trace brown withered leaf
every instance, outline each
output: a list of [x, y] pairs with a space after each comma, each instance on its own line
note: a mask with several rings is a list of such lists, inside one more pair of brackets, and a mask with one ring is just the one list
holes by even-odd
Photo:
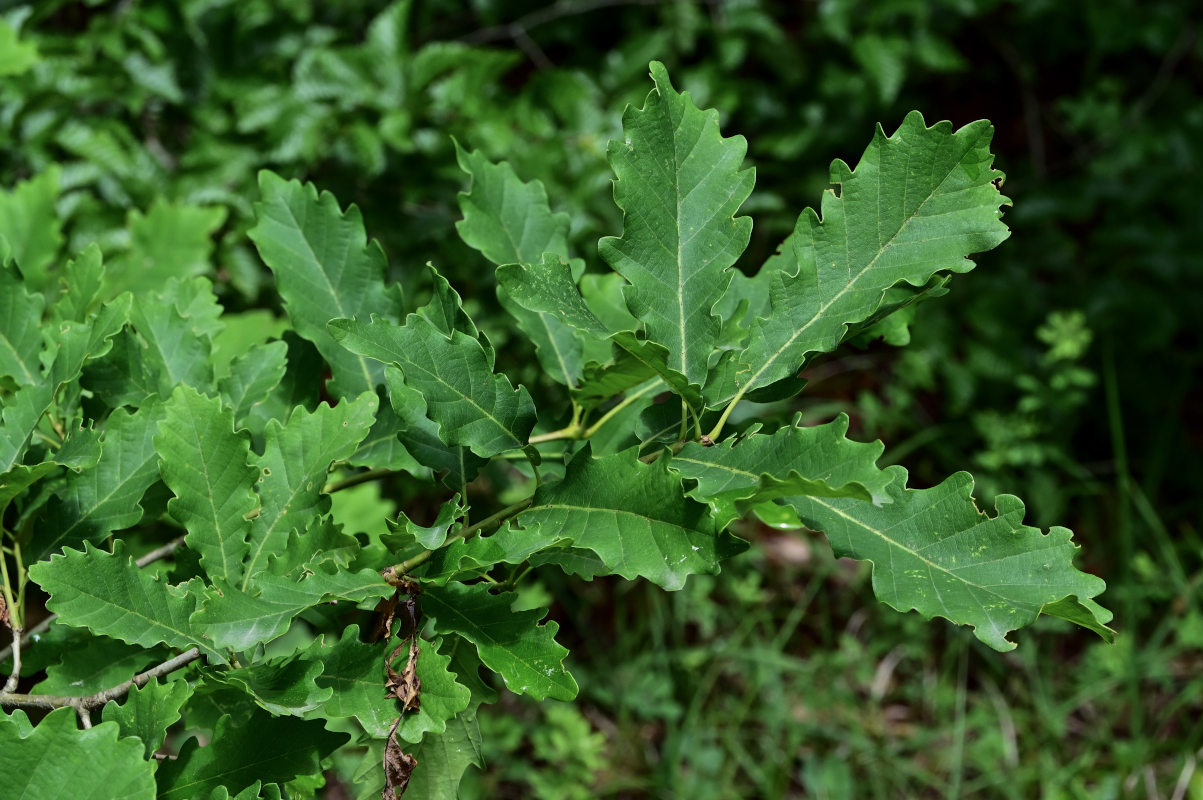
[[391, 636], [391, 631], [399, 598], [399, 592], [395, 592], [391, 597], [381, 599], [376, 606], [377, 624], [373, 632], [373, 642]]
[[3, 594], [0, 594], [0, 622], [11, 629], [11, 623], [8, 608]]
[[417, 661], [419, 652], [418, 637], [414, 635], [408, 639], [409, 654], [405, 668], [399, 674], [392, 666], [392, 662], [407, 645], [404, 641], [394, 649], [386, 661], [387, 680], [385, 686], [387, 695], [395, 698], [401, 702], [403, 713], [418, 709], [420, 705], [420, 693], [421, 683], [417, 673]]
[[384, 754], [383, 765], [386, 782], [382, 795], [383, 800], [394, 800], [405, 792], [413, 771], [417, 764], [417, 759], [413, 756], [402, 751], [401, 747], [396, 738], [396, 732], [402, 717], [397, 717], [389, 733]]

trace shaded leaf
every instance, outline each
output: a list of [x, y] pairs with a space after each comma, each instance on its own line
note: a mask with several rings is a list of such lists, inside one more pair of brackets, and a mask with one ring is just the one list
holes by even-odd
[[119, 705], [115, 700], [107, 703], [103, 710], [104, 722], [116, 722], [121, 730], [121, 735], [137, 737], [143, 744], [145, 758], [150, 759], [155, 752], [163, 746], [168, 728], [181, 718], [180, 710], [192, 695], [192, 690], [187, 681], [173, 680], [162, 682], [153, 679], [142, 687], [133, 687]]
[[249, 719], [239, 724], [232, 724], [228, 716], [220, 719], [210, 744], [201, 748], [195, 738], [189, 739], [181, 748], [177, 760], [161, 763], [156, 776], [159, 789], [158, 798], [192, 798], [206, 795], [219, 786], [238, 793], [254, 782], [283, 783], [298, 776], [321, 772], [321, 760], [348, 741], [347, 734], [325, 731], [321, 722], [304, 721], [289, 717], [273, 717], [258, 709]]
[[37, 292], [49, 287], [51, 280], [48, 270], [63, 243], [62, 219], [54, 207], [59, 195], [60, 173], [58, 166], [52, 166], [33, 178], [20, 182], [10, 191], [0, 190], [0, 240], [7, 240], [13, 258], [29, 286]]
[[102, 636], [89, 638], [86, 646], [76, 646], [64, 652], [58, 662], [45, 666], [46, 678], [34, 686], [33, 693], [80, 697], [118, 685], [132, 678], [142, 670], [155, 663], [172, 657], [168, 648], [160, 646], [149, 649]]
[[7, 265], [0, 263], [0, 380], [10, 376], [18, 386], [27, 386], [38, 383], [41, 377], [41, 366], [38, 357], [43, 347], [42, 329], [42, 317], [45, 301], [42, 295], [29, 292], [22, 281]]
[[374, 314], [396, 320], [403, 315], [403, 303], [399, 286], [385, 287], [386, 258], [378, 243], [367, 241], [360, 212], [352, 205], [343, 213], [332, 194], [318, 193], [314, 185], [285, 180], [265, 170], [258, 175], [262, 200], [256, 204], [257, 223], [248, 233], [275, 276], [279, 292], [296, 332], [313, 343], [330, 366], [334, 377], [332, 392], [337, 396], [353, 396], [373, 389], [383, 381], [383, 368], [371, 360], [341, 348], [327, 332], [327, 321], [337, 318], [352, 318]]
[[447, 730], [440, 735], [428, 735], [412, 750], [419, 763], [410, 778], [407, 797], [428, 800], [456, 800], [459, 796], [459, 784], [468, 766], [484, 766], [479, 728], [474, 708], [458, 715], [448, 722]]
[[172, 203], [158, 196], [145, 214], [136, 209], [129, 211], [127, 226], [130, 236], [130, 250], [111, 262], [105, 280], [110, 297], [128, 289], [136, 294], [149, 291], [158, 291], [172, 278], [186, 279], [205, 274], [211, 270], [210, 260], [213, 249], [213, 235], [225, 222], [226, 210], [223, 206], [196, 206]]
[[518, 694], [527, 694], [536, 699], [551, 698], [569, 700], [577, 695], [577, 684], [561, 663], [568, 651], [553, 640], [559, 625], [554, 621], [538, 625], [546, 610], [511, 612], [510, 607], [516, 595], [512, 593], [493, 595], [484, 584], [466, 585], [452, 582], [443, 587], [431, 586], [424, 590], [421, 600], [423, 614], [434, 618], [434, 627], [437, 633], [457, 633], [475, 645], [485, 666], [500, 674], [510, 690]]
[[358, 625], [351, 624], [336, 641], [331, 633], [320, 637], [304, 652], [308, 658], [323, 663], [323, 670], [316, 680], [317, 686], [330, 689], [331, 693], [321, 708], [327, 717], [354, 717], [371, 737], [382, 738], [387, 735], [395, 719], [400, 714], [398, 704], [385, 693], [383, 661], [389, 646], [386, 640], [369, 643], [360, 642]]
[[301, 716], [323, 704], [331, 697], [332, 689], [318, 686], [315, 680], [324, 667], [321, 662], [298, 657], [289, 657], [254, 661], [251, 665], [230, 670], [206, 670], [207, 680], [241, 689], [249, 695], [257, 705], [274, 715], [286, 715]]

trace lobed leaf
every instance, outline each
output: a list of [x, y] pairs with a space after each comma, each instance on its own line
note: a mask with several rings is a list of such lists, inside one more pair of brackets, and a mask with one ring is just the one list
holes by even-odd
[[507, 378], [493, 373], [493, 355], [478, 339], [457, 329], [448, 335], [423, 315], [411, 313], [402, 327], [373, 316], [370, 322], [343, 319], [330, 321], [330, 331], [340, 343], [352, 351], [400, 369], [404, 376], [404, 383], [420, 394], [426, 405], [426, 415], [438, 425], [440, 439], [447, 444], [467, 446], [477, 455], [487, 458], [504, 451], [524, 447], [535, 422], [534, 404], [524, 387], [514, 389]]
[[7, 265], [0, 263], [0, 380], [6, 377], [12, 378], [17, 386], [28, 386], [38, 383], [41, 377], [41, 366], [38, 357], [43, 348], [42, 330], [42, 317], [45, 301], [41, 294], [29, 292], [23, 282]]
[[719, 572], [719, 561], [744, 549], [738, 539], [720, 531], [704, 505], [684, 496], [679, 477], [670, 474], [664, 463], [643, 464], [631, 450], [596, 459], [586, 448], [572, 460], [562, 481], [543, 485], [536, 492], [531, 506], [514, 517], [514, 524], [531, 530], [531, 535], [550, 544], [559, 539], [570, 539], [574, 547], [594, 551], [611, 573], [630, 579], [642, 576], [669, 590], [681, 589], [690, 574]]
[[15, 798], [69, 797], [80, 800], [152, 800], [157, 796], [153, 762], [144, 759], [142, 742], [134, 738], [119, 738], [122, 732], [117, 724], [107, 722], [82, 730], [77, 725], [75, 709], [64, 707], [52, 711], [34, 727], [23, 710], [16, 709], [12, 715], [0, 714], [0, 775], [4, 776], [4, 796]]
[[376, 313], [390, 319], [400, 319], [404, 304], [398, 287], [385, 287], [386, 258], [378, 243], [367, 241], [360, 212], [352, 205], [343, 213], [331, 193], [318, 194], [314, 185], [285, 180], [265, 170], [258, 175], [262, 200], [256, 204], [257, 223], [248, 233], [276, 278], [277, 287], [296, 332], [313, 343], [332, 369], [334, 396], [354, 396], [373, 389], [383, 381], [383, 368], [371, 360], [341, 348], [327, 330], [327, 321], [337, 318], [353, 318]]
[[221, 647], [244, 650], [269, 641], [283, 634], [295, 616], [317, 604], [335, 599], [345, 599], [356, 603], [369, 598], [383, 598], [393, 594], [393, 589], [383, 581], [378, 573], [368, 569], [352, 572], [337, 569], [323, 563], [301, 580], [265, 572], [256, 576], [251, 587], [257, 594], [251, 594], [219, 581], [216, 587], [205, 592], [202, 606], [192, 618], [191, 623]]
[[196, 738], [189, 739], [181, 748], [177, 759], [163, 762], [157, 772], [158, 798], [202, 798], [220, 786], [232, 792], [239, 792], [256, 782], [283, 783], [299, 776], [321, 772], [321, 761], [349, 740], [348, 734], [325, 731], [321, 722], [302, 721], [292, 717], [274, 717], [257, 709], [248, 720], [234, 724], [228, 715], [219, 720], [209, 744], [201, 748]]
[[370, 391], [331, 407], [322, 402], [312, 414], [300, 409], [294, 411], [286, 425], [272, 419], [266, 429], [264, 454], [252, 460], [260, 475], [258, 487], [261, 509], [251, 525], [245, 567], [238, 585], [245, 593], [259, 574], [268, 568], [270, 557], [283, 551], [292, 532], [305, 530], [311, 521], [328, 511], [329, 501], [323, 491], [331, 464], [351, 456], [372, 427], [377, 401], [375, 391]]
[[63, 243], [62, 220], [55, 207], [60, 187], [60, 168], [53, 166], [33, 178], [21, 182], [10, 191], [0, 191], [0, 239], [8, 242], [11, 256], [18, 266], [28, 285], [36, 291], [42, 291], [51, 285], [52, 279], [48, 271]]
[[104, 722], [115, 722], [120, 728], [121, 735], [134, 737], [142, 742], [144, 758], [150, 760], [165, 742], [167, 729], [181, 718], [180, 709], [186, 704], [192, 693], [192, 689], [188, 682], [183, 680], [171, 680], [164, 682], [153, 680], [141, 687], [133, 686], [122, 702], [111, 701], [104, 706], [103, 715]]
[[1074, 546], [1069, 529], [1054, 526], [1047, 534], [1022, 524], [1024, 506], [1018, 498], [1003, 494], [996, 499], [997, 516], [991, 517], [978, 510], [972, 498], [973, 478], [961, 471], [929, 490], [906, 489], [907, 470], [894, 465], [886, 470], [894, 478], [886, 492], [892, 502], [880, 506], [849, 498], [793, 497], [788, 501], [804, 524], [825, 533], [837, 556], [873, 562], [873, 588], [879, 600], [902, 612], [913, 609], [928, 618], [942, 616], [957, 624], [974, 626], [976, 637], [999, 652], [1015, 648], [1005, 634], [1030, 624], [1042, 613], [1058, 616], [1092, 629], [1109, 641], [1115, 636], [1106, 626], [1112, 615], [1091, 600], [1106, 588], [1102, 580], [1072, 567]]
[[160, 470], [164, 481], [175, 495], [168, 503], [168, 513], [187, 530], [185, 542], [197, 552], [206, 575], [233, 583], [241, 578], [252, 524], [251, 518], [259, 508], [259, 499], [253, 490], [258, 472], [247, 463], [250, 458], [249, 438], [234, 431], [234, 413], [217, 399], [204, 396], [187, 386], [179, 386], [164, 405], [165, 414], [154, 440], [161, 461]]
[[405, 793], [412, 798], [422, 798], [426, 800], [456, 800], [459, 796], [459, 783], [469, 766], [484, 767], [481, 737], [474, 707], [456, 716], [448, 723], [446, 731], [437, 736], [427, 735], [412, 751], [418, 762]]
[[889, 501], [885, 489], [894, 476], [875, 466], [885, 447], [879, 442], [863, 444], [845, 439], [849, 421], [847, 415], [841, 414], [833, 422], [815, 427], [784, 426], [771, 435], [752, 432], [739, 438], [708, 447], [696, 442], [687, 443], [670, 462], [669, 469], [698, 483], [687, 494], [697, 500], [709, 503], [715, 514], [718, 527], [722, 528], [744, 515], [752, 506], [782, 497], [797, 496], [849, 497], [879, 503]]
[[207, 670], [205, 674], [208, 681], [237, 688], [244, 692], [260, 707], [274, 715], [287, 715], [300, 716], [319, 707], [331, 697], [333, 689], [317, 685], [316, 680], [324, 666], [318, 661], [294, 656], [290, 657], [259, 660], [247, 666], [228, 670]]
[[132, 414], [122, 409], [115, 409], [107, 419], [99, 459], [95, 466], [67, 476], [63, 486], [48, 505], [43, 520], [39, 523], [28, 551], [35, 561], [69, 546], [77, 546], [86, 541], [97, 543], [112, 533], [136, 525], [143, 517], [142, 498], [151, 485], [159, 479], [158, 456], [154, 448], [153, 438], [163, 417], [163, 408], [157, 405], [141, 409]]
[[474, 644], [484, 665], [501, 675], [508, 688], [517, 694], [527, 694], [538, 701], [547, 698], [570, 700], [576, 696], [578, 689], [575, 681], [561, 663], [569, 651], [553, 640], [559, 625], [553, 621], [540, 626], [537, 621], [545, 615], [544, 609], [514, 612], [510, 608], [517, 595], [512, 592], [494, 596], [484, 584], [465, 585], [453, 582], [441, 587], [431, 586], [423, 590], [421, 605], [424, 615], [434, 618], [434, 631], [444, 634], [457, 633]]
[[140, 569], [125, 554], [124, 541], [117, 539], [111, 554], [85, 543], [84, 550], [65, 549], [63, 554], [33, 565], [28, 570], [30, 577], [50, 595], [46, 608], [58, 614], [63, 624], [87, 628], [93, 632], [147, 647], [162, 643], [181, 649], [198, 648], [213, 661], [226, 664], [226, 658], [214, 648], [212, 642], [188, 620], [196, 609], [198, 589], [194, 583], [173, 588]]
[[887, 289], [902, 282], [921, 287], [940, 271], [965, 272], [973, 268], [969, 255], [991, 249], [1010, 235], [1001, 218], [1000, 206], [1009, 202], [997, 189], [1004, 175], [993, 167], [989, 145], [993, 129], [987, 121], [974, 122], [954, 132], [948, 121], [927, 128], [919, 112], [910, 112], [894, 135], [887, 138], [880, 126], [855, 171], [838, 159], [831, 166], [831, 181], [839, 190], [824, 192], [821, 218], [809, 209], [803, 212], [774, 265], [770, 284], [771, 312], [753, 323], [747, 347], [723, 374], [708, 397], [725, 397], [763, 387], [794, 374], [810, 353], [832, 351], [845, 337], [849, 326], [869, 318], [882, 306]]
[[648, 339], [667, 347], [669, 367], [683, 374], [690, 383], [704, 384], [710, 355], [719, 340], [720, 322], [712, 310], [728, 288], [730, 268], [746, 247], [751, 233], [751, 218], [734, 216], [751, 191], [755, 178], [753, 169], [740, 170], [747, 149], [744, 137], [723, 138], [719, 132], [717, 112], [698, 110], [687, 93], [676, 93], [662, 64], [653, 61], [650, 67], [655, 89], [649, 94], [643, 109], [629, 109], [623, 114], [624, 141], [612, 141], [606, 151], [615, 174], [614, 197], [624, 214], [622, 237], [606, 237], [599, 242], [599, 252], [615, 271], [631, 282], [624, 295], [631, 310], [645, 325]]

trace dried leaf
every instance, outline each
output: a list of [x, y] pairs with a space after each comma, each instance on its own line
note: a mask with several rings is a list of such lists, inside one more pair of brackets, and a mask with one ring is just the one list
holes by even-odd
[[389, 734], [385, 750], [383, 762], [386, 783], [382, 795], [383, 800], [394, 800], [405, 792], [412, 774], [417, 764], [417, 760], [414, 756], [404, 753], [396, 737], [396, 732], [401, 720], [399, 716], [395, 721]]
[[394, 697], [402, 703], [404, 713], [419, 709], [421, 683], [417, 673], [417, 661], [419, 652], [418, 637], [415, 635], [408, 638], [408, 659], [404, 670], [399, 674], [391, 665], [394, 660], [406, 646], [405, 642], [400, 643], [392, 652], [385, 663], [387, 676], [385, 687], [388, 695]]

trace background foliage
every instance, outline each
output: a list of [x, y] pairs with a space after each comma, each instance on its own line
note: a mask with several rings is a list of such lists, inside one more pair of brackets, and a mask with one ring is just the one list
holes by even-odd
[[[678, 84], [747, 138], [759, 181], [745, 209], [758, 220], [744, 264], [759, 264], [826, 184], [829, 160], [856, 154], [877, 120], [891, 130], [911, 107], [959, 126], [984, 116], [998, 128], [993, 147], [1016, 207], [1006, 216], [1014, 235], [943, 301], [922, 306], [909, 348], [878, 342], [811, 367], [803, 419], [847, 411], [858, 439], [883, 437], [916, 486], [931, 484], [972, 458], [984, 499], [1004, 490], [1028, 498], [1029, 523], [1073, 526], [1093, 572], [1106, 577], [1122, 635], [1116, 645], [1033, 633], [1016, 654], [989, 653], [965, 633], [876, 606], [864, 572], [769, 530], [749, 530], [755, 550], [716, 578], [696, 577], [677, 595], [610, 579], [569, 587], [550, 575], [529, 589], [531, 606], [550, 600], [585, 694], [572, 708], [503, 696], [503, 710], [481, 718], [488, 770], [470, 777], [479, 796], [571, 796], [571, 792], [676, 796], [1170, 796], [1190, 785], [1203, 736], [1201, 557], [1198, 505], [1203, 425], [1200, 415], [1203, 219], [1196, 196], [1203, 136], [1203, 48], [1188, 4], [975, 0], [855, 2], [486, 2], [196, 2], [42, 3], [6, 7], [0, 27], [0, 230], [30, 224], [6, 210], [33, 196], [66, 221], [40, 248], [44, 266], [95, 241], [118, 276], [158, 263], [214, 279], [228, 312], [264, 309], [268, 276], [246, 243], [258, 168], [307, 179], [364, 210], [366, 227], [420, 294], [428, 259], [451, 281], [498, 349], [498, 371], [535, 388], [535, 361], [509, 341], [485, 261], [451, 234], [465, 182], [452, 139], [545, 184], [554, 211], [569, 211], [572, 252], [621, 229], [604, 152], [626, 104], [642, 102], [649, 59], [665, 60]], [[423, 522], [435, 519], [430, 502], [398, 495], [384, 500]], [[361, 505], [367, 526], [383, 501], [367, 491], [335, 501]], [[335, 764], [328, 786], [350, 783], [356, 765]]]

